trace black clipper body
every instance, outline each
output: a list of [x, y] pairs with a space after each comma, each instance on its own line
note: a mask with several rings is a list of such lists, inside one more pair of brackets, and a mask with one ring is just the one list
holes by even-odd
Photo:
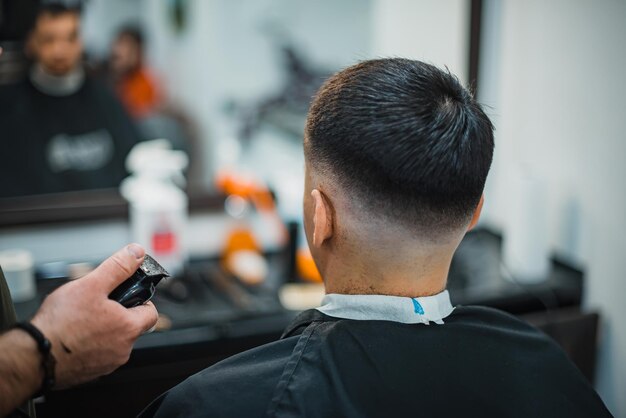
[[150, 300], [154, 294], [156, 285], [165, 277], [170, 277], [169, 273], [153, 259], [150, 255], [146, 254], [143, 262], [133, 275], [122, 283], [110, 293], [109, 298], [117, 301], [124, 306], [129, 308], [143, 304]]

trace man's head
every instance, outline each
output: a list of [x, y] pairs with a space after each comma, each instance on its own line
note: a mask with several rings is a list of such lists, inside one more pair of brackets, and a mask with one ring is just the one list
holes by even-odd
[[115, 40], [112, 45], [111, 50], [111, 68], [115, 76], [123, 76], [139, 69], [142, 66], [144, 38], [142, 31], [138, 27], [130, 26], [125, 26], [119, 30]]
[[310, 108], [305, 130], [306, 185], [304, 206], [306, 231], [313, 254], [323, 275], [327, 258], [331, 252], [376, 253], [384, 250], [391, 256], [419, 246], [424, 255], [431, 249], [451, 248], [453, 252], [464, 234], [477, 220], [482, 200], [482, 193], [493, 156], [493, 126], [473, 97], [451, 74], [426, 63], [404, 59], [380, 59], [362, 62], [331, 77], [318, 92]]
[[35, 61], [42, 67], [44, 71], [52, 75], [59, 76], [67, 75], [79, 66], [83, 48], [80, 36], [80, 11], [76, 8], [72, 8], [59, 4], [48, 3], [41, 6], [36, 15], [28, 41], [28, 51]]

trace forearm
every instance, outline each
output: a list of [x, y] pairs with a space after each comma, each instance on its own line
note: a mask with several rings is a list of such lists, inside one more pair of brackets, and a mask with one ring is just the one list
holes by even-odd
[[43, 371], [41, 365], [41, 357], [34, 339], [24, 331], [18, 330], [12, 330], [0, 335], [0, 417], [7, 415], [30, 397], [40, 388], [43, 378]]

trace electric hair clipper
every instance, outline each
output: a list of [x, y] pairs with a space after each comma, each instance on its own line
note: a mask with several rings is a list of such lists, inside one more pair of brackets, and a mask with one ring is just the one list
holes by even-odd
[[132, 276], [122, 283], [110, 293], [109, 298], [118, 302], [128, 308], [134, 307], [145, 303], [151, 299], [155, 292], [156, 285], [165, 277], [170, 277], [169, 273], [150, 256], [146, 254], [142, 263]]

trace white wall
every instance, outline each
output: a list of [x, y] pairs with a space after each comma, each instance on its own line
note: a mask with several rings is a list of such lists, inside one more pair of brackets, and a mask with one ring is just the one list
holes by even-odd
[[465, 0], [392, 0], [374, 0], [372, 5], [373, 33], [372, 57], [398, 57], [418, 59], [431, 63], [441, 68], [447, 66], [460, 80], [465, 86], [468, 78], [469, 24], [469, 8], [470, 2]]
[[513, 167], [526, 162], [550, 190], [546, 203], [551, 249], [584, 265], [586, 272], [585, 307], [600, 310], [603, 318], [596, 389], [616, 416], [626, 417], [626, 307], [623, 299], [626, 294], [626, 128], [625, 108], [626, 84], [624, 73], [626, 66], [626, 2], [615, 0], [590, 1], [586, 0], [487, 0], [486, 29], [491, 35], [483, 44], [485, 48], [481, 66], [481, 100], [491, 106], [496, 126], [496, 157], [487, 195], [488, 203], [485, 213], [488, 222], [502, 226], [507, 222], [506, 204], [511, 198], [510, 180]]
[[108, 55], [111, 42], [120, 26], [129, 23], [136, 23], [141, 21], [141, 4], [140, 0], [89, 0], [83, 12], [82, 19], [82, 34], [86, 49], [94, 58], [103, 59]]

